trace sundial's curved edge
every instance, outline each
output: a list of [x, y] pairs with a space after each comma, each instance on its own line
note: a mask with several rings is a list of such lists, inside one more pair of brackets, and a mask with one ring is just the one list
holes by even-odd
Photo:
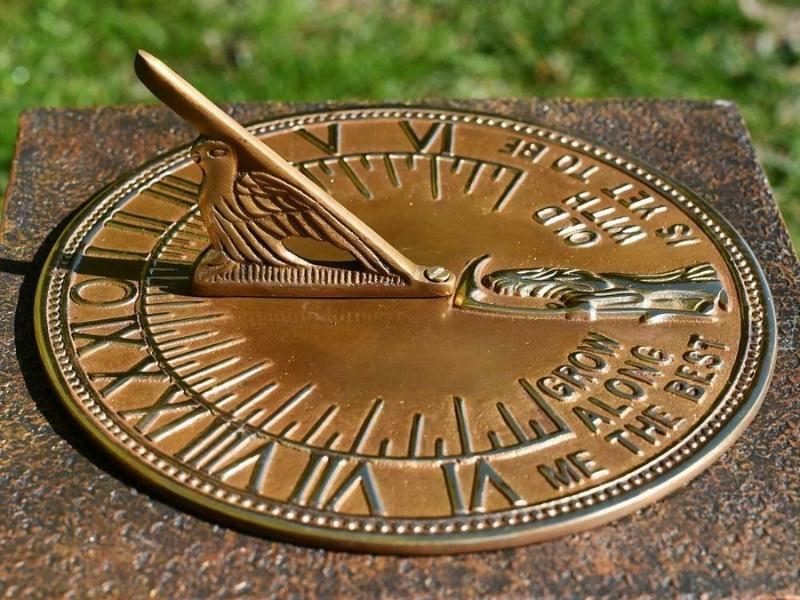
[[[736, 413], [710, 440], [701, 451], [693, 454], [673, 469], [669, 478], [643, 484], [632, 497], [623, 496], [598, 507], [593, 507], [549, 519], [545, 526], [534, 522], [517, 525], [513, 532], [506, 536], [490, 535], [490, 530], [466, 534], [440, 534], [436, 536], [406, 534], [402, 536], [327, 530], [322, 539], [318, 528], [267, 516], [254, 521], [252, 512], [236, 508], [195, 491], [178, 485], [113, 442], [70, 398], [69, 389], [47, 343], [45, 289], [48, 285], [53, 268], [59, 263], [64, 242], [73, 232], [70, 224], [79, 222], [110, 190], [131, 178], [126, 176], [102, 191], [77, 213], [53, 246], [43, 268], [37, 287], [33, 310], [36, 341], [48, 375], [60, 399], [74, 418], [115, 461], [138, 478], [154, 486], [193, 510], [209, 516], [219, 517], [247, 533], [257, 531], [299, 542], [346, 550], [363, 550], [395, 553], [434, 554], [458, 551], [473, 551], [525, 544], [588, 528], [634, 511], [684, 485], [710, 465], [724, 450], [730, 446], [754, 417], [766, 394], [774, 364], [777, 345], [775, 311], [765, 277], [752, 251], [742, 238], [715, 209], [700, 199], [702, 207], [735, 243], [743, 253], [761, 290], [763, 309], [763, 350], [755, 379], [751, 383], [747, 400], [738, 406]], [[630, 159], [634, 164], [642, 165], [672, 184], [673, 180], [639, 159]], [[169, 153], [147, 164], [158, 164], [185, 151], [188, 146]], [[485, 115], [515, 121], [502, 115]], [[426, 105], [422, 110], [437, 110]], [[404, 110], [415, 110], [403, 105]]]

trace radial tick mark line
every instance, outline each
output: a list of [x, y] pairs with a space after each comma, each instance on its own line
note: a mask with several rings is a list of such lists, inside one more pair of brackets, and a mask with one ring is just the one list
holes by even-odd
[[415, 457], [419, 455], [424, 424], [424, 416], [418, 413], [414, 415], [410, 434], [408, 450], [408, 457]]
[[354, 454], [360, 453], [362, 446], [370, 432], [379, 413], [382, 408], [384, 402], [381, 398], [377, 398], [374, 402], [362, 423], [351, 447], [350, 452]]
[[384, 154], [383, 161], [390, 181], [393, 187], [400, 189], [401, 185], [397, 172], [391, 158], [389, 154]]
[[453, 399], [456, 418], [461, 446], [463, 454], [472, 454], [473, 450], [471, 436], [468, 423], [468, 419], [464, 399], [455, 395]]
[[526, 174], [524, 171], [518, 170], [516, 174], [496, 203], [492, 210], [495, 212], [499, 212], [503, 210], [512, 196], [513, 194], [520, 185], [524, 179]]
[[322, 414], [301, 439], [301, 443], [306, 444], [311, 443], [316, 436], [324, 430], [328, 426], [338, 410], [338, 405], [331, 405]]
[[308, 383], [278, 407], [267, 418], [259, 427], [263, 431], [267, 431], [269, 427], [300, 403], [307, 398], [314, 388], [314, 384]]
[[209, 374], [237, 363], [241, 358], [235, 357], [227, 357], [217, 362], [202, 367], [194, 371], [187, 373], [181, 372], [187, 369], [195, 366], [199, 363], [192, 361], [173, 367], [174, 371], [181, 376], [183, 380], [190, 384], [196, 384], [201, 378], [205, 383], [209, 380], [216, 381], [212, 378], [208, 377]]
[[171, 351], [177, 349], [183, 350], [182, 349], [187, 343], [197, 341], [201, 339], [206, 339], [220, 334], [216, 331], [206, 331], [177, 337], [166, 340], [161, 340], [158, 345], [160, 350], [162, 351], [162, 355], [166, 356], [165, 350]]
[[227, 389], [238, 384], [248, 380], [250, 378], [268, 368], [270, 364], [266, 362], [262, 362], [254, 365], [235, 374], [203, 392], [203, 396], [207, 399], [223, 390]]
[[502, 402], [498, 402], [496, 406], [506, 424], [517, 439], [520, 444], [524, 443], [528, 441], [527, 437], [519, 423], [510, 410]]
[[[188, 349], [186, 344], [181, 344], [165, 353], [162, 346], [162, 356], [166, 359], [175, 362], [186, 359], [192, 358], [218, 350], [226, 349], [234, 346], [244, 341], [244, 338], [232, 338], [220, 341], [196, 348]], [[203, 338], [213, 337], [218, 334], [215, 333], [203, 334]], [[184, 336], [188, 338], [193, 336]]]

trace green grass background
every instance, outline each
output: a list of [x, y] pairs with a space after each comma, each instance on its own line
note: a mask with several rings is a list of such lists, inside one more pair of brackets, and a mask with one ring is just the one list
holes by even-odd
[[19, 111], [28, 106], [81, 106], [154, 101], [133, 75], [132, 56], [139, 46], [159, 55], [217, 101], [354, 99], [411, 99], [423, 97], [562, 96], [590, 97], [639, 96], [734, 100], [743, 112], [797, 247], [800, 243], [800, 10], [794, 2], [758, 0], [548, 0], [524, 2], [445, 0], [423, 2], [366, 0], [132, 0], [128, 2], [95, 2], [75, 0], [1, 0], [0, 17], [0, 192], [5, 188]]

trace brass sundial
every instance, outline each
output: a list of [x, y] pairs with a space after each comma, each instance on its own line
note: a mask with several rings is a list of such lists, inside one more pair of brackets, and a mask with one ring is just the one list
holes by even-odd
[[754, 415], [767, 386], [774, 355], [774, 311], [761, 270], [740, 236], [696, 195], [638, 160], [574, 135], [491, 114], [392, 106], [295, 114], [242, 127], [155, 58], [140, 52], [135, 67], [144, 84], [198, 130], [199, 140], [155, 159], [94, 197], [66, 228], [43, 272], [37, 296], [37, 338], [49, 374], [68, 409], [95, 440], [133, 473], [192, 507], [243, 529], [331, 547], [409, 553], [455, 552], [523, 544], [594, 526], [651, 502], [689, 480], [729, 445]]

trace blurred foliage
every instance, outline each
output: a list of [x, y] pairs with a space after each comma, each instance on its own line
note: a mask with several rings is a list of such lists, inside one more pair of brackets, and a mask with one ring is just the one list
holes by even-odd
[[78, 106], [153, 101], [136, 79], [130, 66], [135, 49], [141, 47], [156, 53], [216, 100], [413, 99], [427, 96], [476, 97], [501, 96], [636, 96], [733, 99], [746, 118], [797, 245], [800, 240], [800, 35], [798, 9], [785, 0], [770, 3], [763, 0], [549, 0], [522, 2], [331, 0], [136, 0], [98, 3], [78, 0], [3, 0], [0, 40], [0, 191], [5, 185], [19, 110], [29, 106]]

